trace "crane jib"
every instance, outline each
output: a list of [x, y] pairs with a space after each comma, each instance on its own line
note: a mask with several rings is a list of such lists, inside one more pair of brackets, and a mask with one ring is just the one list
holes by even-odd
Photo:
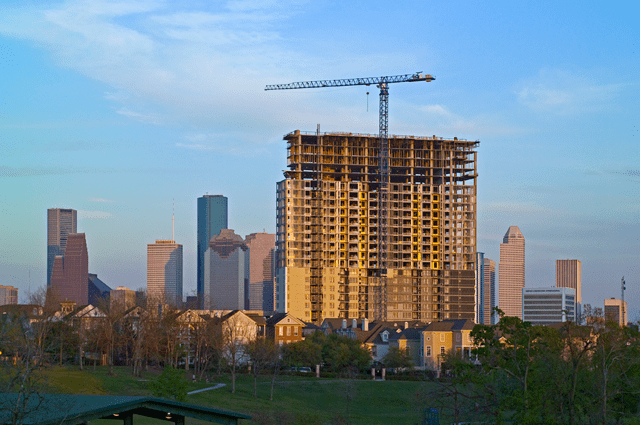
[[286, 84], [267, 85], [264, 90], [274, 90], [297, 89], [311, 88], [334, 87], [365, 85], [375, 85], [383, 83], [415, 82], [418, 81], [432, 81], [436, 78], [428, 74], [417, 73], [413, 74], [407, 74], [395, 76], [372, 77], [332, 80], [325, 80], [297, 82]]

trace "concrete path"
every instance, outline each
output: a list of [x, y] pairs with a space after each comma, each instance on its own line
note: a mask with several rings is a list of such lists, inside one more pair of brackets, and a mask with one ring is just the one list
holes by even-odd
[[225, 386], [227, 385], [223, 383], [219, 383], [214, 386], [196, 390], [189, 392], [186, 394], [190, 395], [206, 391], [211, 390], [217, 389]]

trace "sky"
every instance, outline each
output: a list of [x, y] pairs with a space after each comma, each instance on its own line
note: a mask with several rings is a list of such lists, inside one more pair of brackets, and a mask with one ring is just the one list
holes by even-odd
[[284, 135], [292, 131], [343, 131], [374, 134], [378, 132], [378, 91], [371, 86], [279, 91], [264, 91], [266, 85], [301, 81], [423, 73], [434, 75], [436, 81], [390, 85], [389, 133], [478, 140], [478, 250], [498, 263], [500, 242], [510, 225], [518, 226], [526, 239], [526, 287], [555, 286], [555, 259], [581, 259], [583, 302], [602, 307], [604, 298], [620, 297], [620, 279], [625, 276], [630, 320], [640, 319], [640, 71], [640, 5], [632, 2], [388, 1], [271, 0], [187, 1], [2, 1], [0, 8], [0, 284], [19, 287], [21, 300], [46, 283], [46, 211], [49, 207], [78, 209], [78, 231], [86, 233], [90, 270], [111, 287], [143, 288], [146, 284], [146, 244], [172, 237], [172, 217], [175, 213], [175, 240], [184, 246], [184, 296], [196, 292], [196, 199], [205, 194], [223, 194], [229, 198], [229, 226], [239, 234], [275, 231], [275, 186], [287, 164]]

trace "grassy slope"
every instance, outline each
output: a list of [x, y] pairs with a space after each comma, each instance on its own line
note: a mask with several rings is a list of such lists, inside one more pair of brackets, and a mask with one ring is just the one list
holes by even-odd
[[[223, 388], [187, 396], [187, 402], [228, 410], [246, 413], [262, 419], [260, 422], [299, 424], [306, 423], [322, 423], [338, 416], [349, 417], [352, 424], [414, 424], [418, 422], [419, 412], [415, 395], [424, 384], [419, 382], [329, 380], [282, 375], [278, 377], [274, 392], [274, 401], [269, 401], [270, 385], [269, 376], [260, 377], [258, 385], [258, 398], [253, 397], [253, 380], [251, 376], [239, 375], [236, 384], [236, 393], [232, 395], [230, 380], [226, 377], [220, 377], [209, 383], [189, 383], [189, 391], [221, 383], [228, 384]], [[92, 367], [81, 371], [76, 367], [62, 368], [56, 367], [48, 371], [50, 385], [61, 392], [91, 394], [148, 395], [146, 380], [154, 378], [152, 373], [144, 374], [142, 378], [133, 377], [128, 368], [115, 368], [115, 376], [109, 376], [105, 367], [99, 367], [94, 371]], [[136, 424], [155, 423], [136, 417]], [[204, 422], [187, 419], [187, 424], [199, 424]], [[111, 423], [108, 421], [93, 421], [92, 424]]]

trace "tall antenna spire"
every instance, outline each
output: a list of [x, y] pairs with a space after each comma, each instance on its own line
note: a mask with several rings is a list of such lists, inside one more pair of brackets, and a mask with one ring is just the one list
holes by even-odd
[[175, 199], [173, 199], [173, 204], [172, 223], [172, 239], [175, 244]]

